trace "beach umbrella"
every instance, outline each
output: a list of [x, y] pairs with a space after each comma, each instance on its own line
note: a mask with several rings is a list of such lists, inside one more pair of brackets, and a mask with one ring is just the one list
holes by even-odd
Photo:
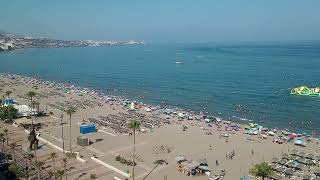
[[198, 159], [197, 162], [202, 165], [206, 165], [207, 164], [207, 160], [205, 159]]
[[269, 130], [268, 135], [273, 136], [275, 135], [275, 133], [271, 131], [270, 132]]
[[307, 160], [306, 163], [307, 165], [311, 165], [316, 164], [311, 160]]
[[301, 152], [298, 153], [299, 156], [303, 157], [307, 154], [306, 153], [301, 151]]
[[187, 160], [186, 159], [186, 157], [181, 155], [180, 155], [175, 158], [176, 162], [179, 162]]
[[314, 159], [318, 161], [320, 160], [320, 156], [315, 156]]
[[292, 176], [294, 172], [292, 172], [294, 171], [290, 169], [286, 169], [284, 172], [286, 175], [291, 176]]
[[297, 169], [298, 169], [302, 170], [304, 167], [304, 165], [303, 164], [299, 164], [294, 167]]
[[285, 165], [289, 167], [294, 167], [295, 165], [295, 163], [291, 161], [292, 162], [289, 162]]
[[280, 167], [275, 170], [279, 172], [284, 172], [286, 170], [284, 168]]
[[204, 171], [209, 171], [209, 170], [208, 166], [199, 166], [198, 168]]
[[320, 176], [320, 169], [316, 169], [315, 168], [314, 173], [316, 176]]
[[285, 153], [281, 155], [283, 156], [282, 157], [286, 159], [290, 158], [289, 157], [289, 155]]
[[296, 155], [299, 151], [296, 149], [294, 149], [291, 151], [293, 155]]
[[278, 164], [284, 165], [288, 162], [287, 161], [286, 162], [283, 158], [282, 160], [278, 161]]
[[279, 161], [279, 158], [274, 157], [273, 159], [272, 157], [272, 162], [275, 163]]
[[310, 153], [305, 156], [309, 159], [314, 159], [314, 155]]
[[274, 170], [278, 169], [277, 168], [277, 165], [275, 164], [271, 164], [271, 168]]
[[303, 176], [302, 180], [310, 180], [311, 178], [311, 176], [309, 175], [303, 175]]
[[305, 159], [300, 157], [301, 158], [297, 158], [297, 161], [301, 163], [305, 163]]

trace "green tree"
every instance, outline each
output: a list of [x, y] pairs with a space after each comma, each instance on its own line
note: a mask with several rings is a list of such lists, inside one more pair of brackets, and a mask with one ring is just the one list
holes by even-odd
[[5, 136], [6, 140], [6, 145], [8, 145], [8, 129], [4, 129]]
[[272, 174], [273, 172], [272, 167], [265, 162], [262, 162], [262, 163], [254, 165], [250, 170], [250, 173], [253, 175], [257, 177], [261, 177], [262, 179], [263, 180], [264, 180], [264, 178]]
[[132, 171], [133, 171], [132, 174], [133, 180], [134, 180], [135, 172], [135, 147], [136, 142], [135, 141], [136, 129], [137, 131], [140, 127], [140, 122], [137, 120], [132, 120], [129, 125], [129, 129], [130, 127], [133, 131], [133, 156]]
[[40, 111], [40, 102], [35, 102], [35, 106], [37, 110], [37, 113], [41, 112]]
[[8, 122], [12, 123], [12, 120], [16, 118], [17, 118], [17, 116], [18, 110], [16, 109], [11, 105], [8, 106], [0, 107], [0, 119], [7, 122], [10, 121]]
[[60, 178], [58, 179], [62, 180], [63, 177], [65, 173], [64, 170], [57, 170], [56, 174], [55, 172], [56, 176], [55, 174], [56, 178]]
[[8, 168], [9, 172], [17, 176], [17, 177], [21, 177], [22, 171], [20, 167], [15, 163], [12, 163]]
[[66, 112], [69, 116], [69, 143], [70, 143], [69, 145], [70, 153], [72, 152], [71, 145], [72, 138], [71, 129], [72, 129], [71, 126], [71, 121], [72, 115], [76, 112], [76, 108], [72, 107], [69, 107], [66, 111]]
[[7, 95], [7, 98], [11, 97], [10, 96], [11, 93], [12, 95], [12, 91], [9, 90], [4, 93]]
[[37, 94], [33, 91], [29, 91], [26, 95], [28, 95], [26, 96], [30, 98], [30, 102], [34, 101], [33, 100], [33, 97]]

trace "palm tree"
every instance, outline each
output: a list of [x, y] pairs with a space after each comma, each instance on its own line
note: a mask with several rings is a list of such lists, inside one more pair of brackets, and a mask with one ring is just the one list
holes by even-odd
[[[28, 95], [26, 96], [30, 98], [30, 103], [31, 107], [33, 107], [34, 110], [34, 106], [35, 104], [33, 102], [33, 97], [37, 94], [35, 92], [31, 91], [30, 91], [25, 95]], [[32, 122], [31, 127], [33, 130], [33, 120], [31, 117]]]
[[29, 179], [32, 175], [32, 171], [30, 170], [26, 170], [22, 172], [21, 175], [21, 176], [25, 178], [25, 180], [29, 180]]
[[4, 129], [5, 136], [6, 140], [6, 144], [8, 147], [8, 129]]
[[11, 93], [13, 92], [9, 90], [4, 93], [8, 96], [6, 97], [9, 98]]
[[10, 147], [12, 151], [13, 155], [13, 160], [15, 163], [15, 149], [17, 145], [14, 141], [13, 143], [10, 144]]
[[30, 98], [30, 102], [32, 102], [33, 98], [36, 94], [35, 92], [31, 91], [30, 91], [25, 95], [28, 95], [26, 96]]
[[65, 173], [64, 170], [57, 170], [56, 175], [56, 177], [60, 179], [61, 180], [62, 180], [63, 177]]
[[65, 179], [67, 180], [67, 163], [68, 159], [66, 158], [67, 157], [63, 158], [63, 163], [65, 175]]
[[41, 112], [40, 111], [40, 102], [35, 102], [35, 106], [37, 107], [37, 113]]
[[134, 136], [133, 141], [134, 145], [133, 150], [133, 164], [132, 162], [133, 166], [132, 165], [133, 170], [132, 168], [133, 172], [132, 171], [133, 180], [134, 180], [134, 174], [135, 176], [134, 172], [135, 168], [134, 169], [135, 165], [135, 138], [136, 130], [140, 128], [140, 122], [137, 120], [132, 120], [129, 125], [129, 126], [133, 131], [133, 138]]
[[69, 116], [69, 142], [70, 140], [69, 144], [70, 142], [69, 146], [70, 144], [69, 150], [70, 148], [70, 153], [72, 153], [71, 144], [72, 137], [71, 132], [71, 123], [72, 113], [73, 115], [76, 111], [77, 110], [73, 107], [69, 107], [66, 111]]
[[20, 177], [22, 173], [22, 169], [15, 163], [12, 163], [8, 168], [9, 172], [13, 174], [14, 174], [19, 177], [19, 175]]
[[[32, 113], [34, 116], [35, 119], [35, 114], [34, 110], [36, 105], [36, 102], [35, 101], [31, 101], [31, 106], [33, 113]], [[33, 130], [34, 121], [32, 117], [31, 116], [31, 122], [32, 124], [31, 125]]]
[[55, 161], [57, 157], [57, 156], [55, 152], [52, 152], [50, 155], [51, 160], [52, 158], [53, 166], [53, 173], [55, 173], [56, 166], [55, 165]]
[[2, 152], [3, 154], [4, 146], [4, 133], [0, 133], [0, 140], [2, 143]]
[[272, 174], [273, 172], [272, 167], [265, 162], [260, 163], [262, 164], [256, 164], [251, 170], [250, 168], [250, 173], [255, 176], [260, 177], [264, 180], [264, 178]]
[[96, 174], [92, 173], [90, 175], [90, 179], [93, 180], [95, 180], [97, 178]]

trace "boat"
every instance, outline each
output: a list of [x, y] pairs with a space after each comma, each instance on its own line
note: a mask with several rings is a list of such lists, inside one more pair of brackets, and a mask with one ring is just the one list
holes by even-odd
[[175, 61], [176, 64], [181, 64], [183, 62], [179, 61]]
[[293, 95], [304, 96], [313, 96], [320, 97], [320, 87], [310, 88], [306, 86], [301, 86], [299, 87], [294, 88], [291, 90], [291, 94]]

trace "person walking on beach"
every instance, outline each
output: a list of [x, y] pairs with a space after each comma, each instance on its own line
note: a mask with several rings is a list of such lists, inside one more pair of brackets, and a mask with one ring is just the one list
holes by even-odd
[[217, 159], [216, 162], [216, 166], [219, 166], [219, 163]]

